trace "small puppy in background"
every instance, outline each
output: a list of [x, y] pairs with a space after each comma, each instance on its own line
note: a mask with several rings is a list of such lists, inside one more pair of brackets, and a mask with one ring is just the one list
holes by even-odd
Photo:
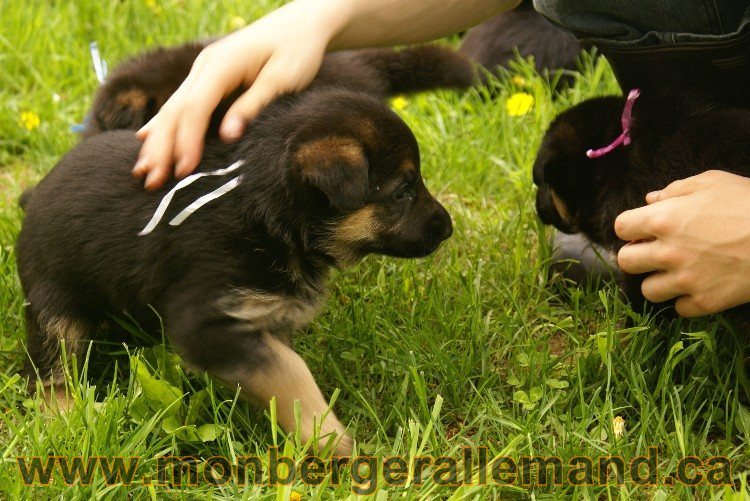
[[582, 48], [575, 36], [556, 27], [535, 10], [531, 0], [525, 0], [515, 9], [498, 15], [468, 31], [464, 37], [459, 50], [463, 54], [480, 64], [491, 73], [497, 72], [498, 67], [509, 68], [509, 62], [515, 61], [518, 54], [523, 58], [533, 56], [536, 70], [541, 73], [547, 70], [551, 72], [563, 69], [574, 70]]
[[[370, 49], [339, 51], [327, 54], [317, 75], [307, 90], [333, 86], [367, 94], [380, 99], [399, 94], [439, 88], [466, 89], [476, 82], [475, 68], [468, 58], [444, 46], [429, 44], [396, 50], [390, 49]], [[209, 42], [193, 42], [170, 48], [159, 48], [125, 62], [109, 75], [96, 94], [84, 138], [106, 130], [123, 129], [137, 130], [152, 118], [187, 76], [195, 59]], [[208, 135], [215, 136], [222, 118], [231, 104], [245, 89], [238, 89], [219, 104], [210, 124]]]
[[[427, 190], [421, 178], [418, 145], [409, 127], [379, 99], [391, 93], [429, 88], [473, 79], [470, 65], [466, 74], [440, 74], [440, 62], [453, 57], [448, 49], [420, 48], [409, 51], [366, 51], [332, 55], [311, 89], [277, 99], [252, 121], [241, 139], [228, 145], [209, 135], [197, 176], [170, 182], [160, 191], [149, 192], [130, 174], [141, 145], [131, 130], [102, 131], [109, 128], [136, 129], [152, 116], [188, 71], [198, 46], [164, 49], [136, 59], [114, 72], [96, 98], [90, 132], [24, 199], [26, 214], [17, 245], [18, 270], [28, 303], [25, 313], [32, 388], [38, 378], [64, 396], [60, 344], [63, 340], [68, 354], [83, 355], [85, 341], [96, 336], [109, 315], [130, 314], [146, 331], [158, 331], [160, 314], [166, 335], [187, 364], [240, 389], [244, 398], [265, 406], [275, 396], [279, 423], [287, 430], [295, 429], [294, 400], [301, 401], [301, 440], [314, 440], [314, 422], [320, 421], [328, 405], [305, 362], [291, 348], [292, 332], [308, 324], [322, 305], [330, 268], [349, 266], [371, 253], [409, 258], [429, 255], [452, 233], [451, 218]], [[350, 454], [354, 443], [332, 412], [321, 424], [320, 447], [335, 434], [338, 454]]]
[[[534, 183], [538, 186], [536, 209], [542, 221], [566, 233], [581, 232], [593, 242], [615, 253], [626, 243], [618, 238], [614, 230], [614, 223], [619, 213], [645, 205], [645, 194], [664, 188], [672, 182], [710, 170], [721, 170], [750, 177], [750, 110], [723, 106], [704, 96], [673, 89], [658, 91], [631, 92], [630, 97], [605, 97], [588, 100], [560, 114], [551, 124], [544, 137], [533, 168]], [[641, 293], [641, 284], [647, 275], [629, 275], [620, 271], [619, 283], [625, 294], [636, 307], [646, 302]]]

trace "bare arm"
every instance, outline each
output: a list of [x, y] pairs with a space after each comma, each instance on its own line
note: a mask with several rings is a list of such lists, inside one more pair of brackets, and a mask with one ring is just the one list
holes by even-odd
[[240, 86], [250, 87], [227, 112], [220, 129], [221, 136], [226, 140], [236, 139], [242, 134], [246, 122], [254, 117], [269, 102], [280, 94], [300, 90], [311, 82], [318, 70], [326, 50], [333, 50], [423, 42], [444, 36], [474, 25], [495, 14], [515, 7], [521, 0], [295, 0], [272, 12], [250, 25], [208, 46], [199, 56], [185, 81], [154, 118], [137, 133], [144, 142], [133, 174], [146, 177], [146, 188], [157, 189], [169, 177], [174, 164], [176, 174], [181, 177], [191, 173], [199, 162], [203, 149], [203, 139], [211, 115], [221, 99]]
[[331, 37], [331, 50], [375, 46], [382, 46], [425, 42], [449, 35], [475, 25], [498, 13], [511, 9], [519, 4], [521, 0], [414, 0], [410, 1], [398, 0], [335, 0], [330, 4], [336, 4], [342, 9], [344, 21]]

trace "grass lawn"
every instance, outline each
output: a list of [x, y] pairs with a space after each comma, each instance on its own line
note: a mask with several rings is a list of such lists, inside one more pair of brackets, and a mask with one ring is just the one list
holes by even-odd
[[[455, 235], [431, 258], [409, 261], [374, 256], [334, 277], [326, 309], [295, 342], [343, 422], [349, 425], [362, 456], [401, 456], [412, 472], [422, 456], [449, 458], [389, 484], [374, 472], [379, 461], [362, 461], [354, 482], [345, 467], [337, 484], [330, 475], [284, 485], [221, 484], [161, 482], [156, 473], [160, 457], [193, 456], [201, 471], [210, 457], [267, 456], [276, 443], [280, 454], [302, 460], [305, 446], [275, 427], [272, 413], [258, 412], [201, 374], [186, 374], [160, 338], [143, 350], [114, 337], [92, 343], [88, 360], [75, 360], [69, 384], [76, 408], [63, 416], [44, 413], [18, 374], [24, 359], [23, 298], [15, 269], [14, 244], [23, 216], [15, 201], [23, 189], [39, 180], [78, 139], [69, 128], [83, 119], [96, 85], [87, 44], [95, 39], [110, 65], [144, 48], [227, 32], [275, 7], [274, 1], [145, 0], [52, 2], [0, 0], [0, 368], [0, 498], [269, 499], [342, 499], [362, 490], [377, 499], [690, 499], [749, 499], [750, 467], [750, 383], [747, 369], [748, 333], [719, 317], [663, 324], [628, 309], [611, 286], [599, 290], [574, 288], [558, 277], [547, 279], [550, 231], [535, 218], [531, 166], [544, 129], [557, 112], [590, 96], [619, 92], [606, 63], [585, 61], [574, 86], [553, 100], [548, 83], [522, 63], [512, 78], [498, 82], [494, 100], [481, 92], [432, 94], [408, 97], [397, 107], [420, 141], [426, 184], [445, 204], [454, 219]], [[57, 467], [48, 485], [25, 486], [16, 457], [39, 458], [43, 465], [49, 457], [139, 457], [132, 486], [108, 481], [100, 468], [87, 480], [68, 485]], [[571, 482], [575, 457], [621, 457], [625, 463], [652, 452], [640, 485], [625, 471], [625, 483], [619, 483], [614, 469], [590, 482]], [[561, 485], [552, 485], [554, 464], [548, 476], [512, 474], [511, 466], [531, 456], [558, 457], [565, 468]], [[505, 468], [504, 484], [480, 485], [479, 452]], [[676, 481], [689, 455], [698, 458], [686, 472], [716, 479], [728, 485], [684, 485]], [[514, 117], [506, 107], [506, 98], [519, 91], [534, 96], [533, 109]], [[121, 324], [140, 340], [147, 338], [124, 318]], [[465, 449], [474, 452], [473, 472], [464, 460]], [[655, 466], [656, 482], [646, 476]]]

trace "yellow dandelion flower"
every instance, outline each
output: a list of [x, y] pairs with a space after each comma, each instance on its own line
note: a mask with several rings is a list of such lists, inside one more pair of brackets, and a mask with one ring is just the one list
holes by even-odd
[[292, 501], [301, 501], [301, 495], [300, 493], [296, 491], [292, 491], [290, 494], [289, 500]]
[[620, 437], [624, 435], [625, 429], [625, 420], [620, 416], [616, 416], [613, 420], [613, 429], [615, 437]]
[[234, 16], [230, 18], [229, 23], [229, 27], [231, 31], [235, 31], [240, 29], [247, 25], [247, 23], [245, 19], [239, 16]]
[[527, 85], [527, 81], [522, 77], [517, 75], [512, 77], [511, 82], [515, 85], [520, 87], [524, 87]]
[[403, 96], [397, 96], [392, 99], [391, 100], [391, 106], [395, 109], [400, 111], [404, 109], [408, 104], [408, 100]]
[[31, 131], [39, 127], [40, 123], [40, 118], [38, 114], [32, 111], [23, 111], [20, 115], [20, 120], [23, 127], [28, 130]]
[[506, 109], [509, 115], [514, 116], [521, 116], [530, 112], [534, 104], [534, 97], [528, 93], [521, 92], [512, 94], [506, 101]]
[[146, 4], [149, 9], [151, 9], [154, 14], [159, 15], [162, 13], [162, 7], [158, 4], [157, 0], [146, 0]]

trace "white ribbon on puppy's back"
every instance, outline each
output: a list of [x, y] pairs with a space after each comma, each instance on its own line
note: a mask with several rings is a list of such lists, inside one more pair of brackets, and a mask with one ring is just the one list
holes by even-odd
[[183, 222], [188, 217], [202, 206], [232, 190], [239, 185], [242, 175], [240, 175], [211, 192], [200, 197], [183, 210], [169, 222], [169, 226], [177, 226]]
[[[150, 221], [138, 235], [143, 236], [148, 234], [154, 230], [164, 215], [175, 193], [179, 190], [191, 184], [202, 177], [211, 176], [219, 176], [227, 174], [236, 170], [245, 163], [243, 160], [239, 160], [228, 167], [212, 171], [193, 174], [183, 179], [179, 182], [163, 197]], [[221, 196], [238, 186], [242, 176], [238, 176], [215, 190], [197, 199], [170, 221], [170, 226], [176, 226], [180, 224], [200, 207]]]

